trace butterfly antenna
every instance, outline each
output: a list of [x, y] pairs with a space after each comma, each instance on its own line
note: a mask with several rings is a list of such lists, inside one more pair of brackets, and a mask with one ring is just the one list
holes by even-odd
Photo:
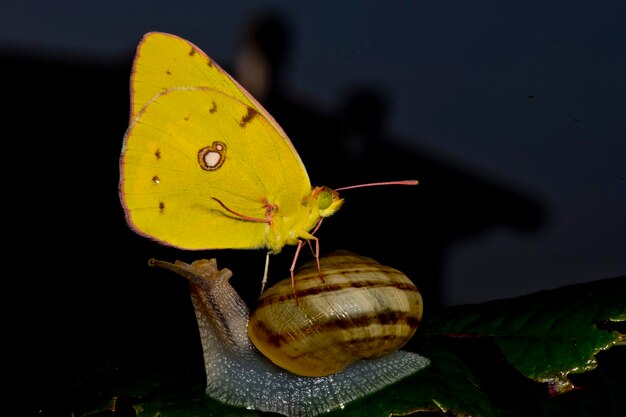
[[416, 180], [403, 180], [399, 181], [379, 182], [373, 183], [369, 183], [350, 186], [343, 187], [334, 189], [338, 191], [350, 189], [368, 187], [372, 186], [393, 185], [418, 185], [420, 181]]

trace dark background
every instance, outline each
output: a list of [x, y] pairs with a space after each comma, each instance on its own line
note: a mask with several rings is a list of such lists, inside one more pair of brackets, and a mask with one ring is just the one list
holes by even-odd
[[[471, 5], [461, 2], [383, 7], [372, 1], [349, 7], [334, 1], [299, 7], [276, 1], [290, 44], [282, 78], [264, 104], [288, 133], [307, 166], [312, 183], [337, 187], [368, 181], [415, 178], [422, 182], [418, 187], [373, 188], [343, 192], [348, 201], [338, 214], [326, 220], [319, 233], [323, 253], [338, 248], [351, 249], [405, 271], [424, 291], [426, 308], [514, 296], [561, 285], [623, 275], [626, 270], [626, 192], [624, 156], [626, 152], [626, 7], [618, 1], [592, 5], [580, 2], [520, 3], [515, 9], [492, 2]], [[153, 30], [167, 31], [189, 39], [229, 70], [251, 17], [259, 15], [251, 2], [132, 2], [72, 2], [58, 5], [30, 2], [4, 2], [0, 7], [0, 65], [3, 76], [4, 236], [6, 266], [1, 285], [4, 362], [11, 376], [24, 375], [24, 380], [2, 382], [17, 386], [36, 383], [35, 390], [52, 393], [59, 373], [101, 352], [172, 359], [171, 367], [197, 345], [194, 321], [185, 282], [172, 274], [147, 268], [148, 257], [186, 261], [212, 256], [235, 272], [234, 283], [249, 302], [258, 291], [264, 260], [264, 251], [186, 252], [160, 246], [129, 231], [117, 196], [118, 160], [129, 111], [129, 78], [134, 50], [143, 33]], [[286, 277], [294, 247], [288, 247], [270, 263], [272, 279]]]

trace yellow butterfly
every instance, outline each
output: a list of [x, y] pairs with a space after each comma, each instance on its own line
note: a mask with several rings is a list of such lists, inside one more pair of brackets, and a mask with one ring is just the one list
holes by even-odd
[[[215, 249], [245, 249], [264, 248], [268, 249], [263, 280], [263, 287], [267, 278], [269, 255], [279, 253], [285, 245], [298, 245], [291, 269], [292, 276], [299, 250], [306, 241], [316, 241], [315, 255], [319, 258], [319, 244], [314, 234], [324, 217], [332, 215], [341, 207], [343, 200], [336, 191], [326, 187], [312, 187], [303, 163], [286, 134], [273, 118], [246, 90], [195, 45], [175, 35], [151, 31], [143, 37], [136, 51], [131, 78], [131, 108], [130, 125], [125, 134], [120, 163], [119, 193], [128, 225], [136, 232], [166, 245], [188, 250]], [[417, 184], [417, 180], [392, 183]]]

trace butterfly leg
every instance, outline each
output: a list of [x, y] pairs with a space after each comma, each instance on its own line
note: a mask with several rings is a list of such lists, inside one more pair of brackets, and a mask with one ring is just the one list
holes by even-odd
[[261, 291], [261, 295], [264, 291], [264, 289], [267, 282], [268, 277], [269, 263], [270, 257], [270, 253], [269, 250], [266, 254], [266, 260], [265, 264], [263, 277], [262, 282]]
[[[320, 263], [319, 256], [320, 252], [319, 243], [319, 239], [313, 235], [319, 228], [322, 222], [323, 218], [320, 218], [317, 224], [310, 234], [308, 233], [302, 236], [306, 241], [309, 246], [315, 257], [318, 269], [320, 279], [325, 283], [323, 276]], [[290, 270], [292, 285], [292, 289], [296, 303], [298, 305], [298, 300], [295, 285], [294, 270], [295, 272], [296, 263], [301, 249], [304, 245], [304, 240], [298, 238], [298, 243], [296, 249], [293, 261]], [[316, 247], [314, 252], [310, 242], [311, 240], [315, 240]]]
[[[310, 241], [315, 240], [316, 245], [316, 249], [314, 253], [314, 254], [317, 264], [319, 276], [323, 283], [325, 283], [325, 282], [321, 268], [319, 257], [320, 251], [319, 243], [319, 239], [312, 237], [312, 239], [308, 239], [307, 241], [313, 252]], [[313, 230], [312, 229], [311, 235], [314, 235], [321, 225], [324, 218], [322, 218], [324, 217], [320, 218], [317, 224]]]
[[298, 299], [295, 287], [295, 279], [294, 275], [295, 267], [299, 253], [301, 249], [304, 244], [304, 241], [300, 240], [298, 240], [298, 245], [297, 245], [293, 261], [290, 270], [292, 289], [296, 305], [298, 305]]
[[[319, 276], [323, 283], [325, 282], [321, 268], [319, 258], [320, 249], [319, 248], [319, 240], [312, 236], [319, 228], [323, 219], [322, 217], [316, 226], [311, 233], [311, 237], [307, 238], [307, 243], [310, 249], [316, 260], [318, 268]], [[316, 244], [316, 249], [314, 250], [311, 243], [311, 240], [315, 240]], [[295, 266], [295, 259], [294, 264]]]
[[[321, 268], [319, 257], [320, 250], [319, 245], [319, 239], [315, 238], [311, 238], [313, 239], [308, 239], [307, 242], [316, 260], [317, 265], [318, 269], [319, 277], [324, 284], [325, 282], [324, 277]], [[315, 240], [316, 247], [314, 251], [311, 244], [311, 240]]]
[[[319, 247], [319, 239], [311, 235], [306, 241], [313, 253], [315, 257], [318, 269], [319, 276], [322, 282], [325, 282], [321, 268], [319, 257], [320, 250]], [[290, 270], [292, 285], [293, 293], [297, 304], [297, 296], [295, 288], [295, 279], [294, 274], [297, 260], [301, 249], [305, 244], [303, 240], [298, 240], [298, 243], [294, 257]], [[314, 252], [310, 242], [311, 240], [315, 240], [316, 248]]]
[[[315, 262], [317, 262], [317, 271], [323, 283], [327, 283], [324, 280], [324, 275], [322, 272], [322, 267], [320, 264], [320, 240], [316, 238], [315, 239]], [[309, 239], [309, 246], [311, 241]]]
[[315, 256], [317, 262], [318, 268], [319, 276], [323, 283], [325, 283], [325, 282], [322, 271], [321, 270], [319, 259], [319, 240], [315, 239], [316, 243], [316, 249], [314, 250], [310, 241], [314, 239], [308, 239], [307, 242], [313, 256]]

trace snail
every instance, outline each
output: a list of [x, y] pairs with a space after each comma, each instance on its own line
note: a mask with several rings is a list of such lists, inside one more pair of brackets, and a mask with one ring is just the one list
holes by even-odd
[[227, 269], [218, 270], [216, 259], [172, 263], [151, 259], [149, 264], [176, 272], [190, 281], [190, 292], [200, 333], [207, 379], [206, 393], [213, 398], [230, 405], [294, 416], [310, 417], [338, 408], [390, 385], [428, 366], [431, 361], [415, 353], [399, 350], [415, 333], [422, 315], [422, 301], [420, 293], [410, 279], [397, 270], [380, 264], [370, 258], [359, 256], [346, 251], [338, 251], [319, 259], [323, 276], [319, 275], [316, 262], [304, 263], [295, 276], [296, 304], [290, 277], [264, 291], [252, 312], [229, 283], [232, 272]]

